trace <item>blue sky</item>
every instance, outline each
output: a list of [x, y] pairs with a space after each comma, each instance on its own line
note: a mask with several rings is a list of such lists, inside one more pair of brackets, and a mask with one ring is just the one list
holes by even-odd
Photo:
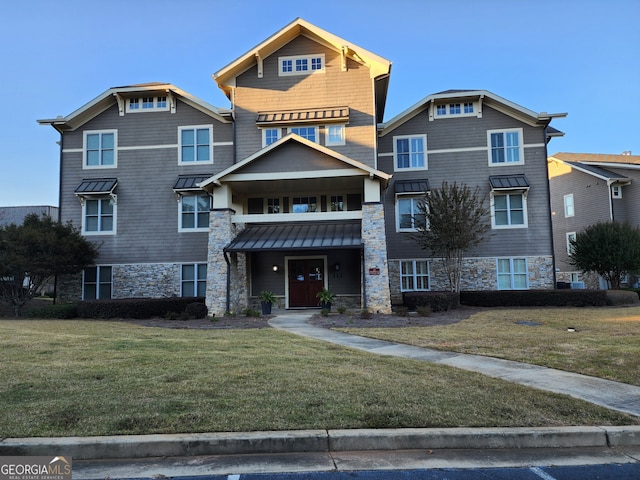
[[0, 56], [2, 63], [3, 114], [0, 120], [0, 205], [58, 205], [59, 135], [52, 127], [38, 125], [35, 120], [67, 115], [112, 87], [155, 81], [170, 83], [216, 106], [228, 109], [229, 103], [210, 75], [299, 17], [393, 62], [385, 119], [389, 119], [430, 94], [449, 89], [484, 89], [536, 112], [567, 112], [569, 116], [551, 123], [567, 135], [550, 143], [548, 152], [619, 153], [629, 150], [640, 155], [640, 3], [636, 0], [351, 0], [307, 2], [284, 0], [111, 0], [103, 2], [88, 0], [25, 0], [4, 4], [0, 21]]

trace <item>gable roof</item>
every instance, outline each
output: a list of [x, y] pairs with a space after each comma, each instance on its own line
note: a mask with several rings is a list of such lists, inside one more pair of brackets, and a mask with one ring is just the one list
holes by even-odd
[[111, 88], [65, 117], [59, 116], [54, 119], [48, 119], [36, 120], [40, 124], [50, 124], [60, 132], [74, 130], [117, 103], [123, 112], [124, 101], [129, 98], [147, 95], [173, 95], [194, 108], [224, 123], [230, 123], [232, 112], [215, 107], [171, 84], [158, 82], [149, 83]]
[[[445, 101], [465, 101], [482, 100], [483, 105], [487, 105], [501, 112], [518, 119], [532, 126], [547, 126], [553, 118], [562, 118], [566, 116], [566, 113], [549, 114], [545, 112], [537, 113], [501, 97], [486, 90], [449, 90], [429, 95], [391, 119], [379, 125], [379, 132], [382, 137], [425, 110], [433, 103], [442, 103]], [[565, 134], [554, 128], [552, 131], [548, 132], [548, 136], [561, 136]]]
[[381, 179], [384, 183], [388, 182], [392, 175], [386, 173], [375, 169], [332, 150], [302, 137], [294, 133], [290, 133], [273, 143], [241, 161], [216, 174], [199, 184], [200, 187], [211, 191], [215, 186], [219, 186], [225, 177], [234, 173], [262, 157], [288, 143], [298, 143], [310, 148], [344, 163], [356, 169], [362, 170], [364, 174]]
[[640, 165], [640, 155], [631, 155], [630, 151], [622, 154], [602, 154], [576, 153], [560, 152], [551, 156], [551, 158], [569, 162], [575, 162], [599, 164], [615, 164]]
[[304, 36], [331, 49], [352, 60], [369, 68], [371, 78], [375, 80], [377, 108], [380, 122], [383, 116], [388, 86], [388, 81], [391, 69], [390, 61], [324, 30], [300, 18], [298, 18], [212, 75], [218, 86], [230, 100], [235, 83], [235, 78], [300, 35]]

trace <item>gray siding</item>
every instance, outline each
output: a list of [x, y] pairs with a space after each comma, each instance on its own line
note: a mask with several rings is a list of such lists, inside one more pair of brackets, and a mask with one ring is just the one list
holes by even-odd
[[[82, 152], [63, 152], [61, 196], [60, 200], [62, 221], [71, 220], [80, 228], [82, 216], [82, 205], [73, 192], [84, 178], [116, 177], [119, 183], [115, 191], [117, 195], [117, 235], [92, 235], [86, 237], [99, 245], [100, 256], [97, 262], [103, 264], [120, 263], [205, 262], [207, 257], [207, 232], [178, 233], [179, 205], [172, 188], [180, 174], [214, 173], [231, 165], [233, 145], [214, 147], [214, 164], [178, 166], [178, 126], [213, 125], [213, 142], [230, 142], [232, 138], [232, 125], [223, 123], [179, 101], [176, 113], [164, 112], [150, 112], [120, 115], [115, 104], [77, 130], [63, 134], [63, 150], [82, 148], [83, 132], [87, 130], [117, 129], [118, 133], [118, 147], [117, 168], [82, 169]], [[141, 149], [121, 150], [124, 147], [148, 147]]]
[[[439, 188], [443, 181], [463, 183], [473, 189], [478, 185], [485, 196], [485, 206], [489, 209], [489, 175], [525, 174], [530, 186], [527, 202], [528, 228], [492, 229], [487, 241], [467, 254], [472, 257], [501, 256], [550, 256], [552, 252], [548, 186], [543, 129], [532, 127], [484, 105], [482, 118], [470, 117], [455, 119], [437, 119], [429, 122], [426, 110], [379, 139], [379, 169], [393, 174], [393, 179], [384, 196], [388, 253], [390, 259], [411, 258], [425, 258], [425, 252], [405, 233], [396, 233], [394, 181], [414, 178], [427, 178], [432, 189]], [[487, 130], [522, 128], [525, 146], [524, 151], [525, 161], [524, 165], [489, 167], [487, 144]], [[427, 134], [427, 161], [428, 169], [414, 172], [393, 172], [393, 155], [383, 155], [393, 153], [393, 136]], [[462, 152], [450, 152], [428, 153], [434, 150], [461, 149], [478, 149]], [[527, 144], [540, 144], [536, 147], [526, 147]]]
[[[374, 111], [374, 101], [373, 82], [368, 68], [349, 60], [347, 72], [341, 71], [341, 60], [339, 54], [301, 35], [265, 59], [263, 63], [263, 78], [258, 78], [257, 67], [253, 67], [236, 78], [237, 85], [234, 104], [237, 136], [237, 150], [238, 160], [245, 158], [262, 148], [262, 138], [260, 129], [256, 125], [257, 112], [283, 110], [345, 106], [350, 108], [349, 122], [346, 129], [346, 145], [329, 147], [336, 151], [371, 166], [375, 164], [376, 125]], [[278, 56], [325, 54], [325, 73], [311, 75], [278, 77]]]
[[27, 215], [31, 214], [44, 215], [51, 217], [54, 221], [58, 220], [59, 208], [52, 206], [11, 206], [9, 207], [0, 207], [0, 226], [12, 224], [21, 225]]

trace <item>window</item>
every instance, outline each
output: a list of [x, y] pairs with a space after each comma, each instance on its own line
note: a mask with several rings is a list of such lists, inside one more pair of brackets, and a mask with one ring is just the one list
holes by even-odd
[[574, 201], [573, 194], [569, 194], [564, 196], [564, 213], [565, 217], [573, 217], [574, 215]]
[[180, 203], [180, 230], [185, 231], [208, 230], [209, 224], [210, 196], [206, 195], [193, 195], [191, 196], [182, 196]]
[[309, 213], [317, 211], [317, 197], [313, 196], [306, 196], [302, 197], [292, 197], [292, 213]]
[[126, 101], [126, 113], [136, 113], [146, 111], [168, 111], [167, 96], [148, 96], [150, 97], [131, 98]]
[[621, 199], [622, 197], [622, 187], [619, 185], [613, 185], [611, 188], [611, 190], [612, 198], [617, 199]]
[[206, 297], [206, 292], [207, 264], [187, 264], [182, 265], [181, 274], [181, 297]]
[[99, 199], [85, 199], [83, 207], [83, 234], [90, 234], [115, 233], [115, 202], [110, 198], [103, 198]]
[[526, 200], [523, 193], [512, 193], [508, 194], [493, 195], [493, 200], [491, 205], [492, 209], [492, 225], [494, 228], [527, 227]]
[[331, 195], [330, 198], [330, 211], [334, 212], [339, 211], [344, 211], [345, 204], [344, 201], [344, 196], [342, 195]]
[[330, 125], [326, 127], [326, 137], [325, 142], [327, 146], [340, 145], [345, 145], [345, 125]]
[[515, 130], [495, 131], [488, 131], [489, 149], [489, 165], [516, 164], [524, 164], [524, 159], [521, 141], [522, 133], [522, 129], [513, 129]]
[[414, 169], [427, 169], [426, 152], [426, 135], [421, 135], [417, 136], [406, 136], [394, 137], [394, 148], [395, 170]]
[[421, 226], [426, 226], [426, 218], [420, 207], [423, 197], [419, 196], [414, 196], [398, 195], [396, 201], [396, 224], [397, 231], [416, 231]]
[[84, 137], [84, 168], [110, 168], [117, 166], [116, 157], [116, 143], [117, 131], [111, 130], [109, 131], [86, 131]]
[[303, 75], [324, 72], [324, 67], [325, 59], [324, 54], [320, 54], [316, 55], [292, 56], [283, 57], [279, 57], [279, 76], [298, 75]]
[[280, 205], [280, 198], [268, 198], [267, 201], [267, 213], [270, 214], [277, 214], [281, 212]]
[[281, 128], [269, 128], [262, 130], [263, 138], [263, 148], [275, 142], [281, 138]]
[[289, 130], [290, 133], [294, 133], [300, 136], [313, 142], [317, 142], [317, 127], [313, 126], [311, 127], [291, 127]]
[[497, 266], [498, 288], [500, 290], [528, 289], [527, 263], [526, 258], [505, 258], [497, 260]]
[[209, 126], [199, 126], [195, 127], [179, 127], [180, 151], [179, 163], [183, 164], [204, 163], [213, 163], [212, 156], [212, 128]]
[[424, 260], [404, 260], [400, 262], [400, 285], [401, 291], [425, 291], [430, 289], [429, 280], [429, 263]]
[[435, 116], [438, 118], [451, 118], [465, 116], [471, 116], [476, 114], [475, 102], [464, 102], [461, 103], [437, 104], [435, 108]]
[[83, 272], [83, 300], [108, 299], [112, 297], [112, 266], [96, 266], [87, 268]]
[[568, 232], [566, 235], [567, 252], [570, 256], [573, 252], [574, 248], [571, 242], [575, 242], [576, 238], [576, 232]]

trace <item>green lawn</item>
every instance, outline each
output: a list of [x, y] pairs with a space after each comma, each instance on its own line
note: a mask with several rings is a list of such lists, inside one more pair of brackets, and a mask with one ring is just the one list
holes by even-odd
[[89, 321], [0, 320], [0, 437], [63, 436], [336, 428], [605, 425], [639, 424], [640, 420], [564, 396], [531, 389], [457, 369], [410, 360], [377, 356], [299, 337], [272, 329], [250, 330], [179, 330], [135, 326], [128, 323]]
[[[389, 329], [342, 329], [359, 335], [437, 349], [497, 357], [541, 365], [636, 385], [640, 385], [640, 307], [594, 307], [590, 308], [540, 308], [488, 309], [454, 325]], [[522, 323], [532, 322], [539, 325], [527, 325]], [[576, 332], [567, 331], [571, 326]]]

